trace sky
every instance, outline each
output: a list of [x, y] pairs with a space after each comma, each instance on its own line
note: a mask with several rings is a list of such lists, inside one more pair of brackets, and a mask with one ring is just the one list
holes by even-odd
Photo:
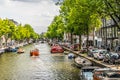
[[4, 19], [6, 19], [4, 18], [13, 19], [19, 23], [23, 24], [22, 25], [26, 24], [30, 24], [33, 28], [36, 31], [34, 32], [40, 33], [45, 32], [47, 31], [47, 27], [49, 26], [52, 21], [54, 17], [54, 16], [59, 15], [59, 6], [56, 6], [55, 3], [57, 0], [0, 0], [0, 18]]

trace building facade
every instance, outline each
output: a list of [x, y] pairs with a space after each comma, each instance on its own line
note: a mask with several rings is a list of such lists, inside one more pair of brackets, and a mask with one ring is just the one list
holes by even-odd
[[97, 38], [100, 38], [101, 40], [101, 47], [106, 48], [108, 47], [112, 50], [114, 50], [115, 47], [119, 45], [119, 40], [118, 27], [117, 26], [112, 19], [106, 20], [105, 18], [103, 19], [102, 20], [102, 26], [101, 27], [96, 33]]

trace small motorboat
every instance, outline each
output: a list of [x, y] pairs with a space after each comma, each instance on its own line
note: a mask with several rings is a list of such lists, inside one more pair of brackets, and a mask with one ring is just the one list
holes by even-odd
[[101, 67], [93, 66], [86, 66], [82, 68], [81, 67], [80, 74], [80, 80], [93, 80], [93, 72], [95, 69], [99, 69]]
[[5, 49], [3, 48], [0, 49], [0, 54], [4, 53], [5, 51]]
[[92, 62], [87, 59], [86, 59], [82, 57], [79, 56], [75, 58], [74, 61], [76, 66], [80, 68], [84, 67], [85, 66], [91, 66], [92, 64]]
[[102, 68], [98, 69], [95, 69], [93, 72], [93, 80], [120, 80], [120, 70], [116, 69], [108, 68]]
[[54, 45], [52, 46], [51, 47], [51, 53], [63, 53], [64, 52], [63, 48], [59, 45]]
[[69, 59], [71, 59], [75, 57], [76, 56], [72, 53], [69, 53], [68, 56]]
[[9, 47], [5, 49], [5, 52], [16, 52], [17, 50], [18, 49], [13, 46], [9, 46]]
[[71, 52], [68, 51], [64, 51], [64, 54], [67, 55]]
[[30, 52], [30, 56], [39, 56], [39, 50], [37, 49], [32, 50]]
[[20, 47], [17, 51], [17, 53], [24, 53], [24, 50], [21, 48]]

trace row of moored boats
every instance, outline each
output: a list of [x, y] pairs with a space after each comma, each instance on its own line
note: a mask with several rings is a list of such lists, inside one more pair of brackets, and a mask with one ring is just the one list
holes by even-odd
[[[68, 52], [67, 55], [68, 53], [68, 58], [74, 58], [74, 62], [77, 67], [81, 68], [80, 71], [80, 80], [120, 80], [120, 70], [116, 69], [108, 68], [103, 68], [95, 66], [93, 66], [91, 61], [85, 58], [78, 56], [77, 57], [73, 54]], [[51, 48], [51, 53], [63, 53], [64, 51], [64, 50], [60, 45], [54, 44], [56, 45], [52, 45]]]
[[87, 67], [83, 67], [80, 72], [80, 76], [81, 80], [120, 80], [120, 70], [116, 69], [106, 68], [102, 68], [94, 66], [85, 66]]
[[10, 47], [6, 48], [1, 48], [0, 50], [0, 54], [7, 52], [15, 52], [20, 53], [24, 53], [24, 50], [20, 47]]

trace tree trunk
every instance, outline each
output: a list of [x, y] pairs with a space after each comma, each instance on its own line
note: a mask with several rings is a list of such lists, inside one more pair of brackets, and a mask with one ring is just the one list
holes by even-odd
[[29, 38], [27, 38], [27, 42], [29, 45]]
[[93, 27], [93, 46], [95, 46], [95, 37], [94, 30], [95, 32], [95, 27]]
[[73, 34], [71, 32], [71, 44], [73, 44]]
[[7, 45], [7, 40], [9, 39], [5, 36], [4, 35], [5, 41], [5, 47], [9, 47]]
[[81, 39], [81, 35], [79, 35], [79, 51], [81, 48], [81, 44], [82, 40]]
[[7, 39], [5, 39], [5, 46], [8, 47], [7, 44]]
[[87, 50], [87, 54], [88, 52], [89, 44], [88, 46], [89, 38], [89, 31], [88, 33], [89, 29], [88, 24], [87, 27], [87, 46], [86, 44]]

